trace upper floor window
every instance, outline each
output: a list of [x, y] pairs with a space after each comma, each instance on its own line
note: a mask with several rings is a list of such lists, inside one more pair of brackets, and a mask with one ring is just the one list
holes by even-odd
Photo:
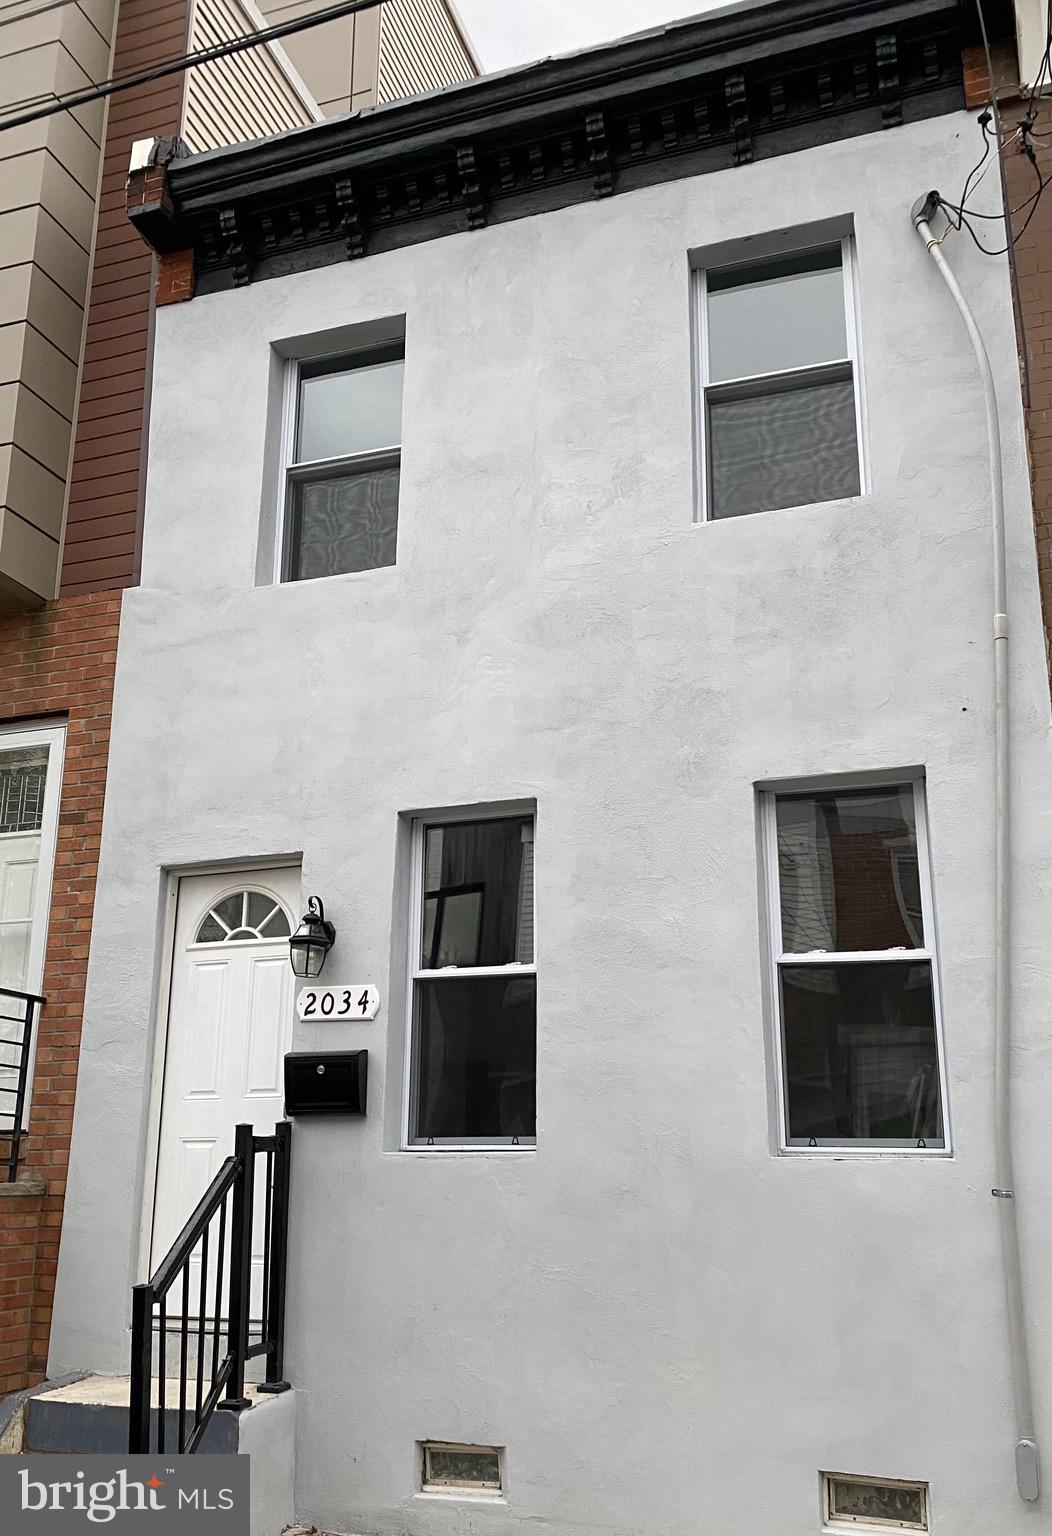
[[694, 272], [696, 363], [699, 371], [698, 474], [703, 516], [713, 519], [859, 496], [863, 487], [862, 431], [853, 281], [853, 242], [847, 238], [814, 249]]
[[940, 1149], [946, 1146], [944, 1080], [941, 1062], [938, 981], [922, 780], [839, 787], [764, 795], [774, 1004], [777, 1019], [776, 1054], [779, 1058], [783, 1147], [828, 1147]]
[[396, 557], [404, 348], [399, 342], [346, 357], [309, 362], [290, 361], [286, 398], [285, 518], [282, 574], [284, 580], [301, 580], [394, 565]]
[[533, 1146], [536, 1132], [536, 970], [534, 948], [533, 816], [527, 814], [414, 824], [413, 896], [407, 1146]]

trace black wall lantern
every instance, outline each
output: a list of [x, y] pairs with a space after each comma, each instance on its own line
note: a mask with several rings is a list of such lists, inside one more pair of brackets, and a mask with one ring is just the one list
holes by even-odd
[[320, 975], [328, 952], [335, 940], [335, 929], [333, 924], [325, 918], [321, 898], [311, 896], [299, 927], [289, 940], [291, 964], [296, 977], [312, 979]]

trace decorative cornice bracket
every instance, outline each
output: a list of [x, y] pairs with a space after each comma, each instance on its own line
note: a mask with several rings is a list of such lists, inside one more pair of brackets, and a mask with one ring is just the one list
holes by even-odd
[[604, 114], [600, 109], [585, 115], [585, 128], [589, 154], [589, 163], [593, 176], [593, 195], [597, 198], [608, 196], [614, 192], [615, 172], [611, 158]]
[[340, 228], [345, 242], [348, 259], [357, 259], [365, 256], [365, 235], [360, 207], [352, 180], [348, 175], [337, 179], [334, 185], [334, 195], [340, 218]]
[[468, 229], [477, 230], [485, 227], [487, 220], [485, 200], [481, 184], [481, 176], [477, 160], [474, 144], [460, 144], [456, 150], [457, 171], [460, 177], [462, 191], [465, 201]]

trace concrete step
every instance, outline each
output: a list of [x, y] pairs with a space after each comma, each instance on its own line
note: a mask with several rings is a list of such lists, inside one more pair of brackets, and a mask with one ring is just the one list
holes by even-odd
[[[24, 1450], [28, 1452], [124, 1454], [128, 1448], [129, 1378], [90, 1377], [31, 1397], [26, 1405]], [[238, 1414], [218, 1410], [211, 1419], [200, 1447], [201, 1453], [236, 1454], [239, 1446]], [[172, 1451], [178, 1444], [178, 1380], [169, 1379], [165, 1385], [165, 1444]], [[154, 1382], [153, 1407], [159, 1406], [159, 1383]]]
[[[239, 1413], [217, 1410], [213, 1415], [199, 1449], [201, 1453], [247, 1455], [250, 1459], [251, 1495], [251, 1536], [278, 1536], [294, 1522], [294, 1477], [297, 1394], [292, 1390], [279, 1394], [260, 1393], [254, 1385], [244, 1390], [251, 1406]], [[130, 1388], [129, 1378], [92, 1376], [53, 1385], [24, 1398], [10, 1427], [12, 1432], [2, 1449], [13, 1454], [80, 1454], [101, 1453], [122, 1456], [127, 1453]], [[167, 1406], [178, 1401], [178, 1380], [165, 1382], [165, 1450], [174, 1452], [178, 1439], [178, 1409]], [[159, 1386], [154, 1382], [153, 1406], [160, 1406]], [[15, 1443], [16, 1424], [21, 1426], [20, 1443]]]

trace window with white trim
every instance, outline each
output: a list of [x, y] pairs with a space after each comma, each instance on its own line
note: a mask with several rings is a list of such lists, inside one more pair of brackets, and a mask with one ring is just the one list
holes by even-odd
[[768, 912], [783, 1148], [946, 1149], [946, 1108], [930, 865], [922, 778], [763, 793], [762, 804], [769, 903]]
[[368, 570], [396, 564], [404, 347], [399, 341], [335, 359], [287, 362], [284, 488], [284, 519], [281, 578], [293, 581]]
[[929, 1532], [928, 1484], [921, 1482], [909, 1482], [898, 1479], [876, 1479], [840, 1474], [823, 1474], [823, 1516], [826, 1527], [831, 1529]]
[[701, 516], [716, 519], [859, 496], [865, 486], [857, 331], [855, 318], [853, 241], [847, 238], [817, 247], [733, 265], [694, 270], [693, 279], [696, 360], [700, 419], [696, 425]]
[[536, 1143], [536, 970], [534, 944], [533, 815], [509, 814], [479, 818], [414, 822], [406, 1145], [410, 1147], [529, 1147]]

